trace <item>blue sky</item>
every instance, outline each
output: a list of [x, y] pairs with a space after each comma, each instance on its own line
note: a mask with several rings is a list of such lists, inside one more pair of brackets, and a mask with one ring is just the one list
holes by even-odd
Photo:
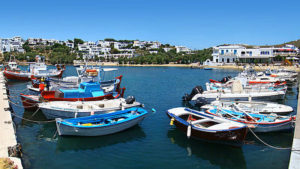
[[237, 0], [205, 0], [103, 0], [53, 0], [49, 1], [33, 0], [15, 0], [13, 1], [2, 1], [0, 7], [0, 37], [7, 38], [18, 35], [24, 38], [32, 37], [51, 38], [62, 40], [72, 39], [75, 37], [93, 41], [106, 38], [124, 39], [155, 40], [165, 43], [188, 46], [193, 49], [200, 49], [226, 43], [241, 43], [257, 45], [275, 44], [287, 42], [293, 40], [300, 39], [300, 0], [253, 0], [249, 1]]

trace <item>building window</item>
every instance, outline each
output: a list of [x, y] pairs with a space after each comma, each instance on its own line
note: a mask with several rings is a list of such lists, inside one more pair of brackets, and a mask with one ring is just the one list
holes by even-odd
[[217, 64], [218, 63], [218, 59], [216, 59]]
[[226, 53], [228, 53], [228, 50], [226, 50]]
[[230, 61], [229, 57], [228, 59], [227, 57], [227, 63], [231, 62]]
[[237, 54], [237, 50], [234, 50], [234, 54]]
[[222, 58], [222, 62], [224, 62], [224, 58]]
[[221, 55], [225, 54], [224, 53], [224, 50], [221, 50]]

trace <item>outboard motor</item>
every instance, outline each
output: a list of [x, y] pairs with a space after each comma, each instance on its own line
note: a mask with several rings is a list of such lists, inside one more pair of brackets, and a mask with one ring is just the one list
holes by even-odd
[[135, 97], [133, 96], [128, 96], [125, 100], [126, 104], [133, 104], [135, 101]]
[[204, 105], [208, 104], [207, 100], [204, 98], [200, 97], [196, 99], [198, 100], [195, 101], [195, 106], [200, 108]]
[[201, 86], [197, 86], [194, 88], [193, 89], [190, 95], [186, 94], [182, 97], [182, 100], [185, 101], [189, 101], [197, 94], [202, 94], [203, 92], [203, 88]]

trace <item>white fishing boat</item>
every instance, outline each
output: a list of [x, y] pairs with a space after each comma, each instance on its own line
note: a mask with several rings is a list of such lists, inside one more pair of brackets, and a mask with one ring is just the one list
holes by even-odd
[[280, 115], [286, 115], [292, 112], [293, 112], [293, 108], [290, 106], [276, 103], [268, 102], [248, 101], [235, 101], [221, 100], [217, 100], [203, 106], [201, 106], [201, 108], [206, 109], [213, 109], [217, 107], [219, 108], [237, 111], [243, 111], [248, 113], [252, 113], [269, 114], [274, 113]]
[[253, 90], [253, 88], [249, 89], [243, 87], [240, 81], [235, 81], [232, 85], [231, 90], [215, 90], [203, 91], [202, 87], [200, 86], [195, 87], [192, 91], [191, 94], [185, 94], [185, 96], [183, 96], [183, 100], [186, 101], [195, 101], [199, 98], [203, 98], [207, 100], [209, 102], [213, 101], [217, 99], [234, 100], [242, 100], [247, 101], [250, 97], [252, 101], [253, 100], [274, 100], [283, 99], [285, 95], [287, 89], [286, 87], [273, 89], [262, 89], [257, 90], [257, 89]]
[[73, 102], [65, 101], [47, 102], [39, 103], [39, 108], [40, 108], [47, 119], [64, 118], [62, 119], [68, 118], [72, 118], [88, 116], [96, 114], [102, 114], [116, 111], [126, 109], [132, 107], [138, 107], [142, 106], [142, 104], [138, 102], [136, 102], [134, 97], [131, 96], [126, 99], [122, 98], [110, 100], [90, 101], [81, 101]]

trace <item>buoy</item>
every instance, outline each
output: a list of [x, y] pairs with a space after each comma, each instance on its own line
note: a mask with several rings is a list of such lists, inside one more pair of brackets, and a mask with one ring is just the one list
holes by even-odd
[[190, 138], [191, 134], [191, 125], [189, 125], [187, 129], [187, 137]]
[[174, 124], [174, 120], [176, 119], [172, 118], [170, 122], [170, 125], [173, 125]]
[[157, 111], [153, 108], [152, 107], [152, 112], [156, 112]]

